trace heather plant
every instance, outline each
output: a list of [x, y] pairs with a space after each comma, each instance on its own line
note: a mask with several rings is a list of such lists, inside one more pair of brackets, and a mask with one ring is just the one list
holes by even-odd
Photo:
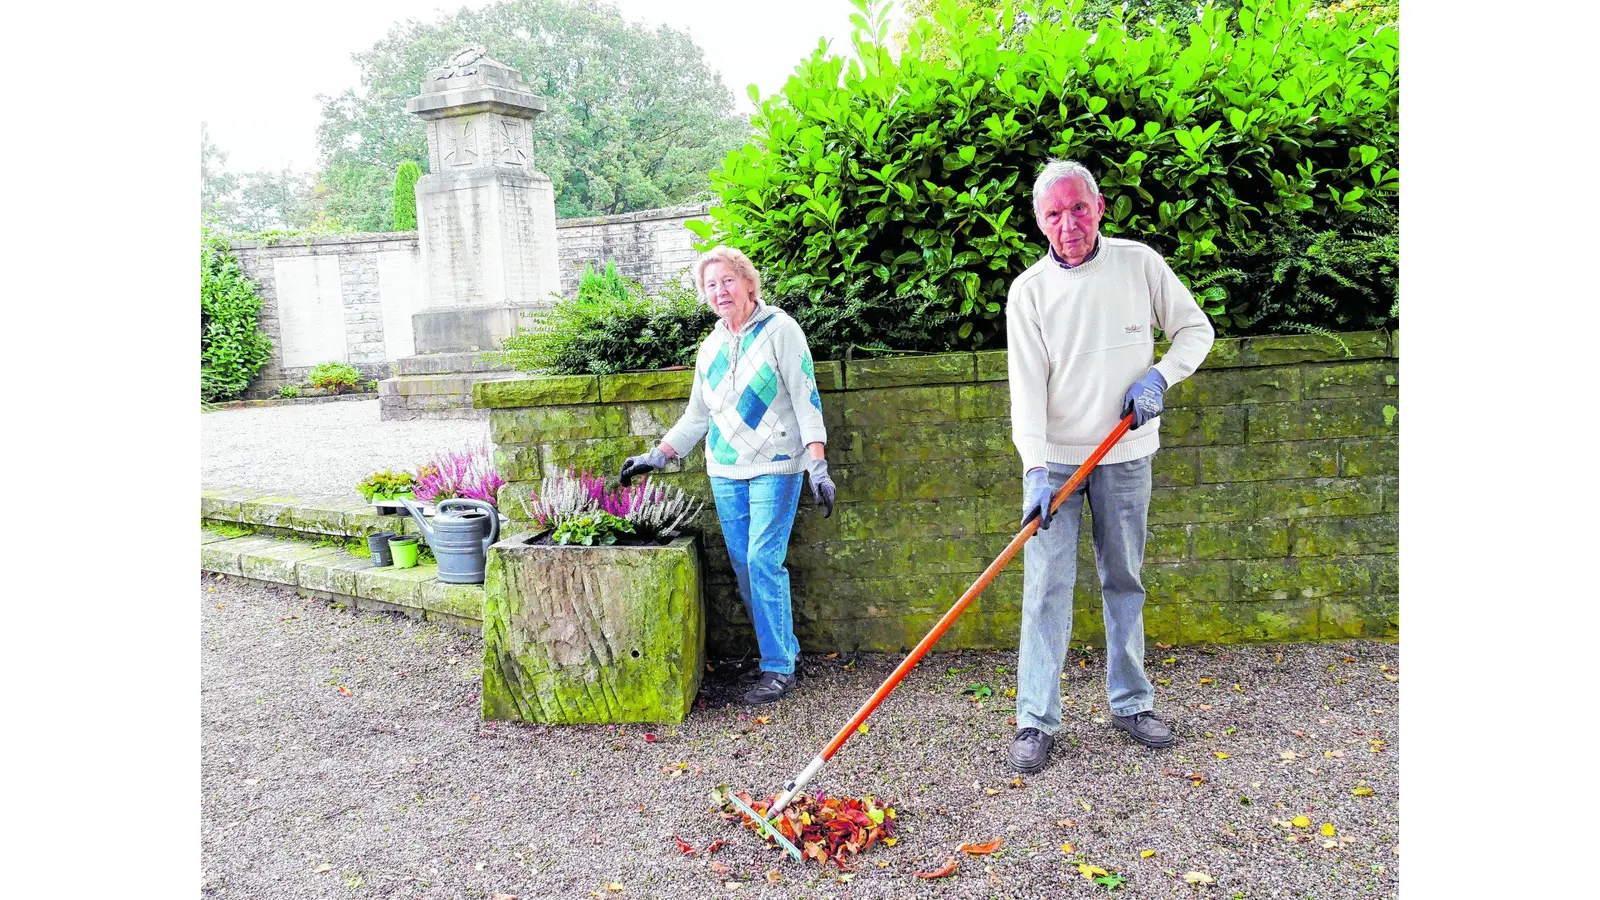
[[550, 479], [543, 493], [532, 492], [527, 507], [535, 524], [542, 529], [560, 530], [565, 523], [597, 513], [602, 513], [629, 522], [631, 533], [643, 538], [669, 538], [683, 530], [703, 510], [703, 501], [689, 496], [678, 488], [653, 484], [647, 477], [630, 486], [608, 484], [605, 478], [587, 470], [572, 470], [566, 475]]
[[505, 483], [495, 468], [491, 452], [487, 446], [479, 444], [462, 451], [451, 451], [437, 454], [419, 467], [416, 473], [416, 496], [421, 502], [436, 503], [449, 499], [476, 499], [495, 505], [499, 488]]

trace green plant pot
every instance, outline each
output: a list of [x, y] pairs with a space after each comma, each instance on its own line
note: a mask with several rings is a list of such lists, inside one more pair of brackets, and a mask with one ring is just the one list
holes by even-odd
[[400, 568], [411, 568], [417, 566], [420, 550], [417, 536], [391, 538], [389, 545], [395, 567]]

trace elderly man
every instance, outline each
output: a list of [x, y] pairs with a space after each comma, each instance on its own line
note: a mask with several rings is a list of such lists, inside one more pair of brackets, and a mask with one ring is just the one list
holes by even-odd
[[[1023, 612], [1018, 666], [1017, 731], [1007, 758], [1015, 770], [1029, 774], [1044, 769], [1061, 721], [1060, 678], [1071, 635], [1078, 535], [1085, 494], [1091, 510], [1094, 551], [1102, 586], [1107, 653], [1107, 692], [1115, 726], [1146, 746], [1163, 749], [1173, 743], [1172, 731], [1153, 711], [1153, 690], [1144, 670], [1143, 588], [1140, 577], [1151, 488], [1151, 460], [1158, 447], [1163, 391], [1194, 372], [1208, 354], [1215, 332], [1189, 291], [1157, 252], [1138, 242], [1099, 235], [1105, 203], [1090, 172], [1077, 162], [1049, 161], [1033, 185], [1036, 222], [1050, 244], [1048, 253], [1012, 282], [1006, 311], [1013, 438], [1024, 470], [1024, 523], [1038, 516], [1040, 529], [1025, 545]], [[1052, 517], [1048, 504], [1074, 471], [1129, 412], [1133, 426]], [[1153, 325], [1172, 339], [1169, 351], [1154, 364]]]

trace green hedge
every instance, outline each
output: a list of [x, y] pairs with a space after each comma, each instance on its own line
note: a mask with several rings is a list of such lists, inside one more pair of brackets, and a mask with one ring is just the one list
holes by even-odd
[[208, 402], [236, 399], [245, 391], [252, 379], [270, 358], [272, 343], [258, 328], [262, 301], [222, 237], [202, 227], [201, 342], [201, 400]]
[[[892, 58], [882, 0], [858, 0], [852, 59], [827, 54], [823, 46], [802, 61], [780, 94], [760, 99], [753, 138], [712, 174], [719, 200], [708, 223], [691, 223], [704, 249], [721, 242], [743, 249], [765, 271], [775, 296], [818, 297], [892, 289], [894, 297], [935, 298], [950, 323], [926, 342], [959, 349], [1004, 344], [1003, 306], [1010, 281], [1046, 250], [1031, 209], [1031, 181], [1047, 157], [1077, 159], [1095, 171], [1108, 204], [1103, 233], [1143, 241], [1162, 251], [1224, 333], [1383, 327], [1392, 324], [1397, 266], [1398, 31], [1354, 13], [1310, 14], [1309, 0], [1247, 0], [1238, 11], [1210, 9], [1183, 36], [1103, 18], [1092, 31], [1073, 23], [1081, 1], [1025, 4], [1027, 28], [998, 29], [952, 7], [910, 25], [905, 53]], [[940, 54], [924, 53], [924, 43], [937, 34]]]

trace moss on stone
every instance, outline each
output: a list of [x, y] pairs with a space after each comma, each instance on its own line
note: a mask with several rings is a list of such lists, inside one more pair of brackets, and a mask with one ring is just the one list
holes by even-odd
[[649, 400], [669, 400], [686, 399], [691, 395], [695, 372], [691, 369], [628, 372], [599, 376], [599, 403], [616, 403]]
[[850, 392], [873, 388], [886, 388], [907, 385], [925, 385], [970, 382], [976, 378], [976, 359], [973, 353], [946, 353], [940, 354], [879, 359], [859, 359], [844, 363], [845, 386]]
[[1322, 441], [1305, 441], [1259, 444], [1210, 446], [1198, 448], [1199, 466], [1199, 480], [1206, 483], [1299, 479], [1336, 476], [1339, 470], [1337, 447], [1334, 443]]
[[594, 403], [599, 401], [598, 377], [591, 375], [546, 376], [491, 380], [478, 382], [473, 385], [472, 395], [474, 408], [500, 409], [505, 408]]

